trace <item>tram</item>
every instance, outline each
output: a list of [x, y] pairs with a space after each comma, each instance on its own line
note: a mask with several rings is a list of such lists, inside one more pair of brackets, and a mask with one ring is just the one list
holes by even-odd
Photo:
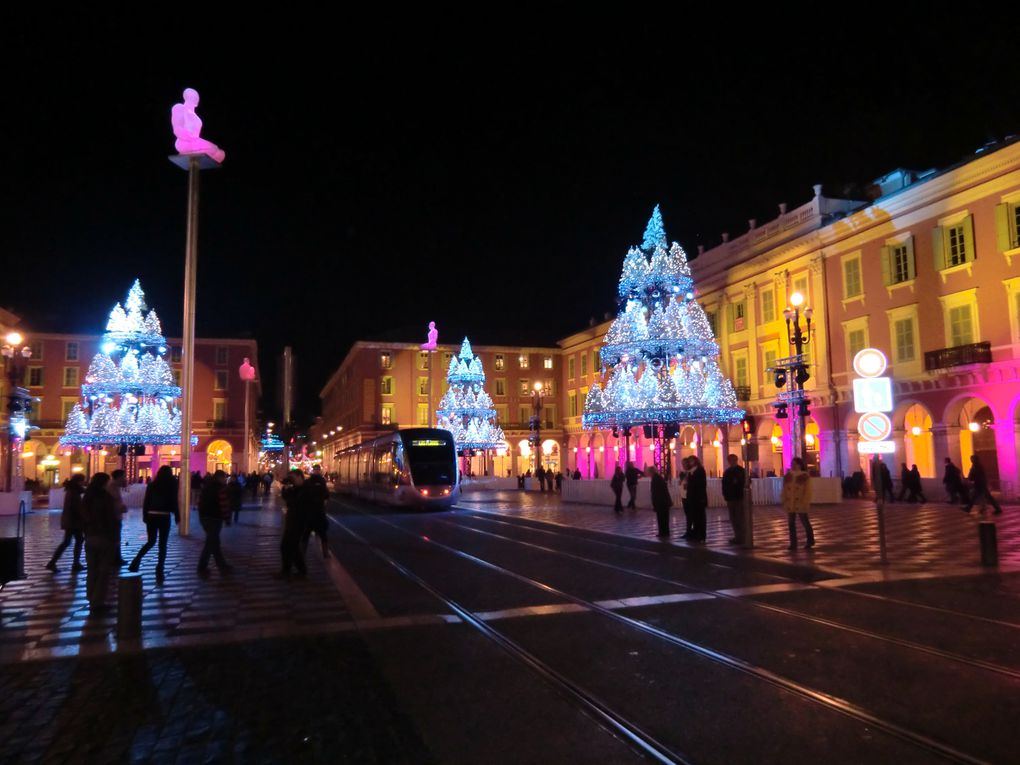
[[397, 431], [339, 452], [335, 490], [384, 504], [425, 509], [445, 509], [452, 505], [460, 495], [460, 484], [456, 452], [452, 433], [446, 430], [427, 428], [414, 428]]

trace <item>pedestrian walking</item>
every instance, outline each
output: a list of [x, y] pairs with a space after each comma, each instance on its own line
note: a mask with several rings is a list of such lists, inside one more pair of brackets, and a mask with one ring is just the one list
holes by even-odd
[[627, 505], [628, 509], [636, 509], [636, 505], [635, 501], [638, 482], [641, 476], [641, 472], [634, 466], [633, 462], [629, 461], [626, 463], [625, 480], [629, 495], [629, 501]]
[[262, 482], [264, 489], [264, 495], [268, 497], [270, 494], [273, 481], [273, 477], [271, 472], [267, 471], [262, 478]]
[[325, 506], [329, 496], [328, 488], [320, 466], [316, 465], [306, 481], [308, 495], [308, 506], [309, 510], [307, 523], [302, 535], [302, 552], [306, 551], [311, 533], [315, 533], [320, 543], [323, 558], [330, 557], [327, 535], [328, 529], [328, 520], [326, 515]]
[[555, 475], [555, 488], [556, 492], [561, 492], [562, 488], [562, 484], [564, 477], [561, 471], [557, 471]]
[[610, 487], [615, 496], [614, 511], [617, 515], [622, 514], [623, 507], [621, 498], [625, 480], [624, 473], [618, 463], [615, 468], [614, 474], [610, 480]]
[[803, 459], [797, 457], [792, 460], [791, 467], [783, 477], [782, 502], [784, 509], [788, 515], [789, 549], [794, 551], [797, 546], [797, 538], [796, 521], [798, 515], [806, 535], [806, 541], [805, 548], [812, 548], [815, 544], [814, 532], [808, 514], [811, 501], [811, 484], [809, 474], [805, 471]]
[[234, 523], [239, 522], [239, 517], [243, 502], [243, 487], [237, 475], [231, 475], [227, 484], [227, 493], [230, 510]]
[[128, 562], [123, 558], [122, 551], [122, 541], [121, 534], [123, 518], [127, 512], [127, 507], [123, 497], [122, 490], [127, 487], [126, 472], [121, 469], [117, 469], [111, 472], [111, 479], [107, 485], [107, 489], [114, 499], [115, 506], [121, 517], [122, 521], [117, 527], [116, 550], [116, 558], [118, 566], [124, 566]]
[[908, 501], [913, 502], [918, 501], [926, 504], [927, 500], [923, 492], [923, 487], [920, 473], [916, 464], [912, 464], [911, 468], [909, 472], [910, 485]]
[[50, 561], [46, 564], [46, 568], [55, 573], [59, 570], [56, 564], [72, 540], [74, 541], [72, 572], [77, 572], [84, 569], [81, 558], [84, 541], [82, 510], [82, 496], [85, 491], [85, 475], [78, 473], [63, 483], [64, 492], [63, 505], [60, 524], [64, 534], [64, 538], [54, 552]]
[[[899, 496], [897, 497], [897, 501], [902, 502], [910, 489], [911, 485], [911, 475], [906, 463], [901, 463], [901, 483]], [[912, 499], [907, 501], [913, 502]]]
[[944, 461], [945, 462], [943, 482], [949, 503], [954, 504], [958, 502], [962, 503], [966, 503], [967, 499], [967, 493], [960, 468], [956, 466], [948, 456]]
[[731, 453], [727, 458], [728, 466], [721, 479], [723, 497], [727, 505], [733, 536], [729, 541], [730, 544], [742, 544], [744, 539], [744, 495], [746, 484], [746, 470], [738, 464], [738, 456]]
[[893, 481], [888, 467], [884, 461], [879, 460], [879, 471], [881, 478], [881, 489], [883, 497], [887, 496], [889, 503], [894, 503]]
[[247, 476], [246, 488], [250, 491], [252, 499], [257, 499], [258, 492], [261, 482], [257, 473], [254, 471]]
[[670, 538], [670, 509], [673, 503], [665, 480], [655, 467], [650, 465], [645, 471], [650, 478], [651, 503], [657, 519], [657, 534], [659, 538]]
[[209, 578], [208, 564], [210, 557], [214, 558], [221, 575], [229, 574], [233, 567], [228, 564], [222, 552], [220, 534], [224, 522], [229, 522], [229, 502], [226, 490], [227, 474], [222, 470], [216, 470], [214, 474], [206, 477], [202, 484], [198, 504], [199, 520], [206, 535], [205, 542], [199, 558], [197, 572], [200, 577]]
[[301, 549], [300, 542], [309, 519], [310, 504], [303, 474], [299, 469], [295, 468], [290, 471], [281, 490], [281, 495], [285, 504], [284, 528], [281, 543], [282, 569], [276, 576], [282, 579], [290, 578], [291, 568], [295, 568], [299, 577], [306, 577], [306, 568]]
[[995, 516], [1002, 513], [1001, 507], [991, 493], [988, 484], [987, 476], [978, 456], [975, 454], [970, 456], [971, 467], [967, 477], [970, 487], [970, 496], [966, 505], [962, 508], [963, 512], [969, 513], [976, 502], [980, 502], [982, 514], [987, 503], [993, 506]]
[[147, 542], [139, 550], [129, 566], [130, 571], [137, 572], [146, 553], [158, 542], [158, 554], [155, 578], [157, 585], [163, 585], [165, 576], [165, 565], [168, 541], [172, 520], [179, 521], [178, 483], [169, 464], [160, 467], [154, 480], [147, 486], [143, 501], [143, 518], [147, 531]]
[[82, 499], [82, 517], [85, 536], [85, 551], [87, 564], [86, 593], [92, 615], [106, 610], [106, 600], [110, 578], [116, 566], [118, 551], [116, 547], [121, 523], [121, 515], [108, 488], [111, 478], [109, 474], [101, 472], [93, 475]]
[[688, 540], [692, 539], [694, 526], [693, 521], [693, 517], [687, 497], [687, 486], [690, 475], [690, 466], [689, 457], [685, 457], [681, 459], [679, 472], [678, 473], [678, 492], [683, 510], [685, 515], [685, 532], [681, 537]]
[[546, 490], [546, 482], [547, 474], [545, 468], [540, 464], [536, 471], [536, 476], [539, 482], [540, 487], [540, 491], [544, 493]]
[[707, 474], [698, 457], [692, 454], [688, 459], [690, 467], [689, 475], [687, 481], [687, 496], [688, 506], [692, 517], [691, 522], [692, 526], [690, 540], [696, 542], [705, 542], [707, 538], [707, 520], [706, 511], [708, 502], [707, 491]]

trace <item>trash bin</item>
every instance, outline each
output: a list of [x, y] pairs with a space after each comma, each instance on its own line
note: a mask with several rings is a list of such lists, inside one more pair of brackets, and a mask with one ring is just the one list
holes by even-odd
[[981, 563], [985, 566], [997, 566], [998, 562], [997, 545], [997, 533], [996, 524], [988, 521], [979, 522], [979, 536], [981, 552]]
[[126, 573], [119, 576], [118, 587], [117, 638], [122, 639], [138, 638], [141, 634], [142, 584], [142, 575], [138, 573]]
[[16, 535], [12, 537], [0, 537], [0, 587], [8, 582], [25, 578], [24, 557], [24, 533], [26, 521], [27, 507], [25, 500], [19, 500], [19, 508]]

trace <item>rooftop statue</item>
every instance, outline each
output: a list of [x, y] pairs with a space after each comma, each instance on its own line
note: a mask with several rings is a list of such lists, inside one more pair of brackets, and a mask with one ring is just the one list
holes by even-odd
[[195, 109], [199, 102], [199, 93], [190, 87], [183, 91], [183, 103], [174, 104], [171, 111], [171, 119], [173, 131], [176, 137], [175, 148], [180, 154], [206, 154], [216, 162], [221, 164], [225, 157], [225, 152], [213, 143], [200, 137], [202, 126], [202, 119], [196, 114]]
[[423, 350], [436, 350], [438, 339], [438, 331], [436, 328], [434, 321], [429, 321], [429, 329], [427, 335], [427, 342], [419, 346]]

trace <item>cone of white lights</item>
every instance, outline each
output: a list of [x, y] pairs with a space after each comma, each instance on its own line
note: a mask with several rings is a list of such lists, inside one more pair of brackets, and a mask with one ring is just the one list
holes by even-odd
[[502, 430], [496, 422], [496, 414], [491, 397], [484, 389], [485, 376], [480, 358], [474, 356], [469, 340], [465, 337], [459, 354], [451, 359], [447, 375], [448, 389], [441, 400], [436, 412], [438, 428], [449, 430], [453, 434], [457, 451], [461, 453], [474, 450], [488, 450], [505, 446], [505, 437]]

